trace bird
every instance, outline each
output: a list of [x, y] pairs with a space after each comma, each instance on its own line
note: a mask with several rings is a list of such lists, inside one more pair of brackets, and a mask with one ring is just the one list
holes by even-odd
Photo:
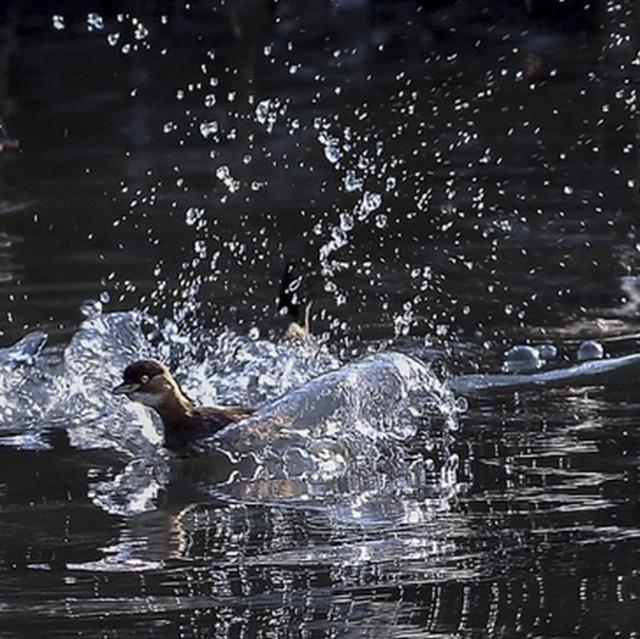
[[237, 405], [221, 406], [195, 406], [185, 395], [167, 367], [160, 361], [153, 359], [143, 359], [127, 365], [123, 374], [123, 381], [112, 390], [113, 395], [125, 395], [131, 400], [142, 404], [155, 410], [162, 420], [165, 447], [175, 452], [183, 451], [196, 441], [215, 434], [230, 424], [238, 422], [254, 414], [255, 410], [249, 407]]
[[[123, 381], [112, 390], [113, 395], [125, 395], [131, 400], [142, 404], [155, 410], [162, 420], [164, 435], [164, 446], [170, 450], [181, 451], [188, 448], [197, 440], [214, 435], [230, 425], [252, 416], [257, 412], [254, 408], [239, 405], [221, 406], [195, 406], [185, 395], [167, 367], [157, 359], [142, 359], [129, 364], [124, 370]], [[278, 310], [286, 314], [290, 322], [284, 336], [292, 341], [304, 341], [311, 338], [310, 323], [311, 302], [302, 307], [305, 301], [300, 294], [301, 276], [294, 277], [295, 263], [288, 262], [281, 279], [278, 301]], [[253, 424], [251, 433], [244, 433], [246, 440], [252, 435], [259, 438], [281, 424], [279, 419]]]

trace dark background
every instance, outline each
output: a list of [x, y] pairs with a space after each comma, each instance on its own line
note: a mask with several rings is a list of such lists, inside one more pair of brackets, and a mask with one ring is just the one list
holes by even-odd
[[[213, 1], [209, 2], [4, 2], [0, 8], [0, 117], [21, 147], [0, 152], [0, 326], [3, 347], [39, 327], [61, 348], [77, 332], [83, 302], [102, 298], [105, 312], [140, 309], [175, 320], [187, 339], [200, 328], [216, 335], [223, 325], [276, 336], [283, 323], [274, 311], [279, 279], [287, 262], [294, 260], [313, 305], [313, 327], [344, 360], [381, 342], [417, 352], [435, 343], [454, 370], [499, 369], [504, 350], [513, 344], [553, 342], [569, 362], [583, 338], [601, 340], [608, 355], [638, 351], [638, 4], [630, 0], [590, 2], [539, 0], [433, 2]], [[117, 448], [78, 446], [61, 434], [78, 426], [61, 415], [20, 422], [3, 410], [0, 456], [0, 637], [159, 636], [635, 637], [640, 632], [637, 379], [600, 387], [533, 391], [472, 401], [450, 445], [459, 461], [457, 486], [438, 508], [418, 504], [415, 523], [347, 524], [336, 511], [213, 502], [177, 515], [175, 503], [189, 504], [190, 474], [175, 472], [155, 510], [140, 514], [104, 509], [94, 494], [96, 479], [113, 478], [128, 460]], [[13, 367], [2, 370], [3, 406], [17, 394], [16, 378], [39, 386], [41, 378]], [[26, 431], [50, 439], [48, 450], [30, 448]], [[120, 414], [108, 402], [97, 419], [107, 425]], [[90, 363], [97, 369], [115, 365], [98, 351]], [[203, 209], [199, 224], [186, 224], [190, 207]], [[218, 129], [204, 138], [201, 125], [215, 120]]]

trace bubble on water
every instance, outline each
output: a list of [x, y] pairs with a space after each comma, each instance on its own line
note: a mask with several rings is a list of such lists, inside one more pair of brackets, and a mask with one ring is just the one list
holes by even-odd
[[556, 346], [552, 344], [542, 344], [537, 347], [540, 355], [544, 360], [548, 360], [553, 359], [558, 356], [558, 350]]
[[538, 349], [527, 345], [518, 345], [513, 347], [505, 354], [505, 358], [503, 368], [506, 372], [515, 372], [519, 373], [533, 371], [538, 369], [542, 366], [543, 362], [540, 357]]
[[60, 15], [53, 15], [52, 18], [52, 24], [54, 29], [59, 30], [64, 30], [66, 26], [65, 24], [65, 20], [64, 16]]
[[598, 359], [602, 359], [604, 356], [604, 348], [600, 342], [593, 340], [586, 340], [581, 343], [577, 352], [577, 359], [580, 361], [584, 361]]
[[215, 135], [219, 130], [219, 126], [218, 121], [212, 120], [210, 121], [204, 121], [200, 123], [199, 128], [200, 133], [203, 138], [207, 139]]

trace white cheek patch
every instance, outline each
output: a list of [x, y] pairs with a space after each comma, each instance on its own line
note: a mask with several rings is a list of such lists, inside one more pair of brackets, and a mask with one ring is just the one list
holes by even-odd
[[135, 392], [131, 393], [130, 392], [129, 396], [131, 400], [138, 402], [150, 407], [157, 407], [161, 401], [161, 397], [157, 394], [138, 391]]

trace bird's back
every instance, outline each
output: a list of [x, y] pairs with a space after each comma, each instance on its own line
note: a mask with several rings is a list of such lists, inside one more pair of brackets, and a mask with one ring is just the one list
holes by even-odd
[[165, 446], [172, 450], [178, 450], [185, 449], [197, 440], [214, 435], [219, 431], [230, 424], [238, 422], [252, 415], [255, 410], [241, 406], [225, 406], [223, 407], [195, 407], [184, 418], [171, 423], [165, 423]]

